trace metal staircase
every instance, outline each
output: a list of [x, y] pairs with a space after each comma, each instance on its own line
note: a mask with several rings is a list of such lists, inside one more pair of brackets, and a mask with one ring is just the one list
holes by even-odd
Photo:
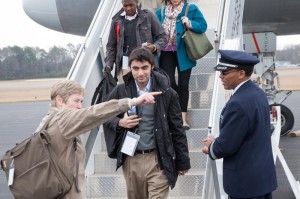
[[[216, 64], [215, 52], [211, 51], [206, 57], [198, 61], [197, 66], [193, 69], [190, 84], [190, 98], [188, 106], [188, 121], [191, 127], [191, 129], [186, 132], [187, 134], [192, 169], [184, 176], [179, 177], [175, 188], [169, 192], [169, 198], [192, 199], [198, 199], [201, 197], [203, 188], [207, 157], [201, 152], [202, 145], [202, 141], [207, 135], [207, 129], [213, 90], [214, 74], [213, 68]], [[106, 148], [102, 129], [100, 129], [101, 139], [101, 152], [94, 155], [95, 172], [96, 173], [87, 177], [87, 198], [126, 198], [126, 184], [122, 172], [122, 168], [115, 172], [116, 164], [116, 160], [109, 158], [106, 153]], [[212, 41], [214, 37], [214, 33], [213, 30], [208, 30], [207, 35]]]
[[[187, 134], [192, 169], [184, 176], [179, 176], [176, 186], [173, 190], [170, 190], [168, 199], [199, 199], [202, 195], [207, 162], [207, 157], [201, 152], [202, 144], [202, 140], [207, 136], [211, 103], [213, 94], [215, 75], [213, 68], [216, 64], [216, 57], [215, 52], [213, 49], [209, 54], [197, 62], [197, 66], [193, 68], [190, 83], [190, 97], [188, 107], [188, 121], [191, 127]], [[83, 44], [70, 72], [68, 78], [78, 81], [86, 90], [84, 105], [89, 106], [91, 101], [92, 95], [97, 85], [102, 78], [103, 59], [109, 30], [110, 20], [113, 15], [121, 6], [121, 1], [117, 0], [103, 0], [100, 4], [87, 34], [85, 43]], [[116, 164], [114, 159], [107, 158], [106, 149], [102, 127], [95, 129], [80, 138], [86, 143], [87, 159], [86, 166], [87, 198], [96, 199], [122, 199], [126, 199], [126, 187], [124, 178], [122, 172], [122, 168], [115, 172]], [[218, 0], [213, 0], [208, 3], [196, 1], [188, 1], [198, 5], [208, 22], [209, 28], [206, 34], [213, 44], [215, 36], [214, 29], [218, 4]]]

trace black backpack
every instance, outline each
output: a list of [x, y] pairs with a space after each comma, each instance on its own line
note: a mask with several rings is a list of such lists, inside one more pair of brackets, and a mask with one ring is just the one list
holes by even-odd
[[108, 95], [117, 84], [116, 80], [115, 80], [111, 74], [111, 70], [107, 67], [105, 68], [106, 74], [106, 75], [101, 81], [98, 85], [96, 89], [95, 90], [92, 100], [91, 105], [98, 104], [102, 102], [103, 102], [107, 101]]
[[[99, 104], [99, 103], [107, 101], [109, 94], [117, 84], [116, 80], [113, 77], [109, 68], [107, 67], [105, 68], [106, 74], [106, 75], [101, 81], [95, 90], [92, 100], [91, 105]], [[116, 143], [118, 139], [120, 139], [118, 134], [114, 131], [104, 125], [103, 124], [103, 129], [105, 140], [106, 145], [107, 153], [110, 158], [116, 158], [117, 156], [117, 148]]]

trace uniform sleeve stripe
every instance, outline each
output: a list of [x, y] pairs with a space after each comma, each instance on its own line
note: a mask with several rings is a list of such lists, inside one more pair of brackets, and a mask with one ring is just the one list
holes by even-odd
[[213, 145], [215, 141], [213, 141], [209, 146], [209, 155], [212, 160], [214, 160], [218, 159], [215, 155], [213, 151]]

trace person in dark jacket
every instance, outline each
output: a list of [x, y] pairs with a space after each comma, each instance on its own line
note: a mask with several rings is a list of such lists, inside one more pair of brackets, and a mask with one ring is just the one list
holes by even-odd
[[156, 54], [160, 54], [160, 49], [165, 45], [166, 41], [166, 35], [164, 30], [162, 26], [156, 17], [151, 11], [147, 10], [142, 10], [138, 5], [139, 0], [122, 0], [123, 8], [121, 8], [119, 12], [114, 15], [112, 19], [108, 41], [106, 47], [106, 52], [105, 63], [106, 67], [113, 69], [114, 63], [116, 67], [115, 70], [115, 77], [120, 74], [122, 77], [123, 69], [125, 72], [128, 68], [128, 57], [133, 49], [144, 46], [149, 49], [152, 53]]
[[[127, 188], [127, 197], [130, 199], [167, 198], [169, 190], [169, 186], [174, 189], [178, 175], [185, 175], [190, 168], [190, 161], [186, 135], [183, 126], [179, 102], [177, 93], [170, 87], [168, 77], [163, 75], [158, 69], [154, 68], [154, 56], [150, 51], [144, 48], [138, 48], [133, 50], [129, 58], [130, 72], [124, 76], [124, 84], [117, 85], [110, 94], [109, 99], [117, 99], [140, 96], [147, 92], [158, 91], [163, 93], [159, 96], [155, 97], [155, 106], [136, 106], [126, 113], [121, 114], [105, 123], [105, 125], [123, 136], [122, 143], [119, 142], [117, 160], [117, 169], [122, 166]], [[133, 147], [132, 153], [122, 153], [129, 147], [125, 140], [135, 136], [139, 137], [135, 152]]]
[[249, 54], [242, 51], [228, 50], [219, 50], [220, 56], [219, 63], [214, 69], [220, 71], [220, 78], [226, 90], [233, 89], [233, 93], [223, 109], [220, 118], [220, 135], [216, 138], [211, 136], [203, 140], [206, 146], [201, 150], [213, 160], [223, 158], [223, 181], [224, 191], [229, 195], [229, 199], [272, 199], [272, 193], [277, 187], [277, 183], [276, 174], [272, 150], [269, 105], [266, 95], [261, 89], [249, 79], [253, 71], [254, 65], [258, 63], [259, 59]]

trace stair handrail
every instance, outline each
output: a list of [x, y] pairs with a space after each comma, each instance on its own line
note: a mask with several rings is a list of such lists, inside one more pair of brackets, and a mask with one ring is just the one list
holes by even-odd
[[[238, 16], [241, 18], [230, 19], [234, 17], [231, 11], [232, 9], [236, 8], [236, 1], [228, 0], [221, 0], [219, 5], [217, 25], [215, 29], [216, 37], [215, 42], [218, 42], [220, 49], [232, 49], [236, 48], [236, 50], [240, 49], [242, 45], [241, 44], [243, 34], [242, 33], [242, 16]], [[207, 157], [208, 158], [202, 195], [202, 198], [209, 199], [220, 199], [226, 197], [225, 193], [219, 182], [221, 177], [223, 177], [218, 174], [222, 173], [222, 169], [219, 167], [222, 165], [222, 161], [218, 160], [211, 160]], [[221, 110], [225, 103], [228, 92], [224, 90], [224, 89], [220, 82], [219, 76], [219, 72], [217, 71], [215, 76], [213, 93], [211, 107], [210, 111], [208, 131], [208, 135], [212, 135], [216, 136], [219, 135], [219, 125], [218, 123]], [[241, 0], [237, 3], [240, 3], [238, 7], [240, 9], [240, 13], [243, 13], [244, 0]], [[238, 28], [237, 32], [233, 32], [230, 28], [235, 25], [237, 29]], [[217, 60], [219, 59], [219, 55], [216, 53]], [[238, 24], [234, 24], [235, 21]]]
[[[104, 63], [104, 54], [105, 48], [104, 44], [107, 39], [110, 30], [109, 26], [111, 22], [112, 17], [119, 8], [122, 3], [118, 0], [111, 0], [107, 1], [102, 1], [100, 2], [96, 12], [87, 32], [85, 37], [84, 42], [81, 46], [73, 63], [69, 73], [67, 79], [75, 80], [85, 88], [84, 106], [86, 107], [90, 105], [93, 94], [96, 87], [103, 77], [102, 70]], [[100, 146], [101, 140], [98, 135], [99, 127], [98, 127], [88, 132], [80, 137], [85, 144], [86, 152], [86, 160], [85, 165], [86, 171], [86, 175], [93, 173], [94, 167], [94, 162], [92, 156], [97, 152], [95, 148], [98, 148], [98, 142]]]

